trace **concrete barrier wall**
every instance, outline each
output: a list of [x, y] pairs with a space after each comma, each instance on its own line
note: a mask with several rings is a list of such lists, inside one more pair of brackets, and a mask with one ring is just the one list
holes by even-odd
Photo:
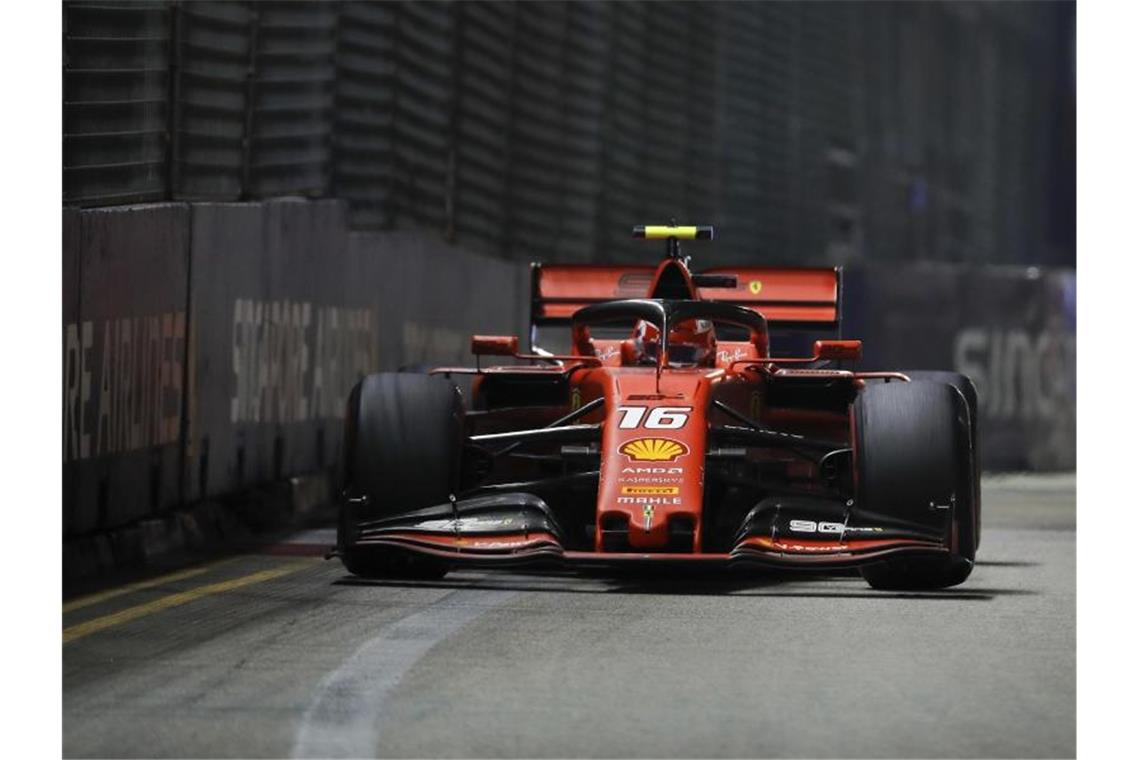
[[526, 334], [530, 293], [529, 266], [470, 254], [455, 255], [458, 249], [414, 233], [360, 233], [349, 235], [349, 263], [353, 273], [362, 273], [349, 284], [357, 301], [377, 304], [382, 325], [377, 356], [382, 366], [391, 367], [429, 363], [472, 364], [469, 345], [471, 333]]
[[189, 213], [185, 204], [161, 204], [144, 207], [120, 207], [65, 213], [64, 262], [78, 280], [65, 285], [64, 358], [64, 410], [63, 455], [65, 471], [64, 532], [79, 533], [116, 526], [168, 509], [180, 500], [180, 445], [184, 379]]
[[344, 401], [354, 382], [366, 373], [414, 364], [465, 361], [471, 332], [500, 330], [519, 334], [525, 324], [526, 267], [466, 252], [412, 233], [347, 233], [344, 204], [334, 201], [279, 200], [258, 204], [196, 204], [193, 208], [191, 337], [192, 385], [187, 448], [187, 499], [219, 494], [296, 473], [329, 467], [339, 459]]
[[[328, 412], [344, 395], [342, 386], [377, 367], [370, 347], [375, 341], [375, 320], [368, 314], [352, 315], [345, 300], [346, 229], [342, 204], [332, 201], [281, 200], [255, 204], [197, 204], [193, 206], [191, 260], [192, 389], [187, 434], [187, 498], [194, 498], [226, 492], [326, 466], [336, 453], [328, 450]], [[357, 343], [339, 383], [329, 386], [326, 344], [340, 339]]]
[[87, 333], [89, 346], [93, 339], [93, 325], [88, 329], [81, 324], [79, 304], [79, 262], [81, 246], [81, 213], [75, 209], [65, 209], [63, 213], [62, 256], [62, 365], [63, 371], [62, 392], [63, 409], [61, 434], [62, 454], [62, 512], [65, 531], [76, 522], [75, 512], [78, 507], [78, 467], [80, 438], [79, 421], [91, 394], [91, 374], [89, 369], [85, 373], [82, 364], [82, 335]]
[[471, 331], [524, 334], [529, 283], [527, 266], [475, 254], [414, 233], [349, 232], [343, 202], [282, 199], [256, 203], [161, 204], [63, 212], [63, 509], [65, 537], [118, 527], [204, 497], [225, 494], [286, 476], [333, 467], [340, 454], [344, 398], [362, 374], [409, 365], [466, 362]]
[[[63, 509], [65, 537], [111, 529], [192, 501], [335, 465], [340, 454], [344, 397], [362, 374], [419, 364], [470, 363], [468, 340], [472, 332], [525, 335], [529, 296], [529, 267], [464, 251], [426, 235], [407, 232], [350, 232], [343, 202], [284, 199], [254, 203], [163, 204], [63, 212]], [[1068, 468], [1075, 465], [1075, 278], [1073, 273], [943, 267], [849, 270], [844, 334], [865, 339], [865, 366], [958, 369], [976, 378], [981, 396], [984, 463], [987, 468]]]

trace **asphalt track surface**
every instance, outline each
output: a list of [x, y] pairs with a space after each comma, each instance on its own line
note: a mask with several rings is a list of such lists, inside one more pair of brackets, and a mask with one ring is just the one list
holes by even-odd
[[332, 534], [320, 530], [294, 536], [287, 547], [202, 562], [63, 600], [63, 748], [67, 757], [619, 756], [1072, 757], [1075, 753], [1075, 498], [1073, 476], [1019, 476], [983, 481], [984, 526], [978, 567], [961, 588], [937, 593], [887, 593], [870, 590], [859, 577], [735, 576], [725, 578], [612, 578], [463, 571], [436, 582], [362, 582], [347, 576], [339, 562], [303, 555]]

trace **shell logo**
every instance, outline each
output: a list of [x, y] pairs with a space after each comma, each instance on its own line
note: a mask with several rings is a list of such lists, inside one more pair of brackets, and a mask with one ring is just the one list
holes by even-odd
[[685, 444], [671, 439], [659, 438], [641, 438], [628, 441], [619, 448], [619, 452], [625, 455], [634, 461], [674, 461], [679, 457], [689, 453], [689, 449]]

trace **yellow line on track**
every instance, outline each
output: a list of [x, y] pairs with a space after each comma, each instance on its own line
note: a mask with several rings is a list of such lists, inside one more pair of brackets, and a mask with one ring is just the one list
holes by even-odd
[[305, 561], [255, 573], [245, 576], [200, 587], [168, 596], [114, 613], [77, 624], [63, 630], [63, 643], [67, 644], [80, 638], [161, 611], [185, 604], [211, 595], [223, 593], [247, 586], [281, 577], [312, 565], [312, 561]]
[[63, 614], [108, 600], [131, 592], [148, 589], [158, 586], [198, 576], [208, 572], [223, 564], [233, 561], [233, 558], [229, 558], [172, 573], [144, 581], [129, 584], [119, 587], [77, 598], [63, 604]]

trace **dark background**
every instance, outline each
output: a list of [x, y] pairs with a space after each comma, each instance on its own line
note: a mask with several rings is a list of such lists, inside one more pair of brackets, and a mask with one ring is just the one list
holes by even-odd
[[674, 218], [718, 225], [717, 259], [798, 263], [918, 260], [1074, 266], [1075, 262], [1075, 7], [1072, 3], [428, 2], [191, 2], [117, 3], [64, 3], [64, 203], [90, 206], [157, 200], [254, 200], [287, 195], [345, 199], [355, 229], [408, 229], [434, 233], [471, 250], [518, 260], [608, 260], [635, 253], [626, 229], [636, 222]]

